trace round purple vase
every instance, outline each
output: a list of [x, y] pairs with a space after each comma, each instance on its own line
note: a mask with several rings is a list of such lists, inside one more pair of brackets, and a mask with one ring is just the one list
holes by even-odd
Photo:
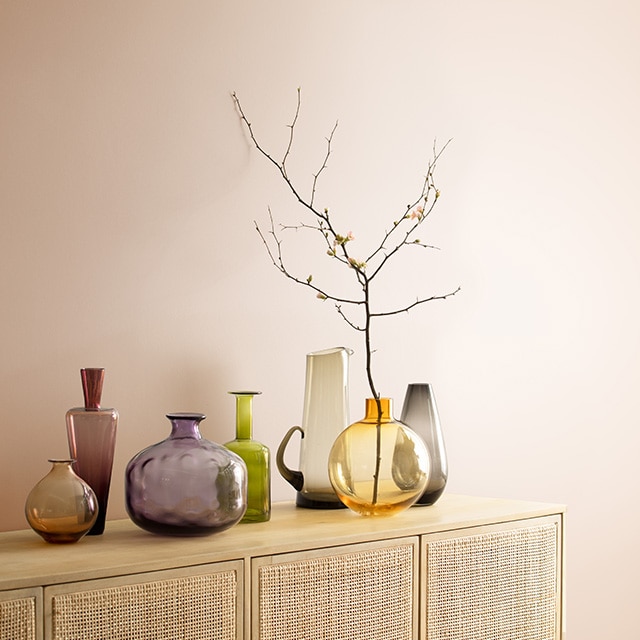
[[202, 438], [198, 424], [206, 417], [199, 413], [173, 413], [166, 415], [173, 427], [168, 438], [143, 450], [131, 459], [126, 468], [125, 481], [126, 509], [132, 521], [141, 528], [156, 534], [184, 536], [201, 536], [223, 531], [241, 520], [247, 508], [247, 469], [241, 458], [224, 447]]

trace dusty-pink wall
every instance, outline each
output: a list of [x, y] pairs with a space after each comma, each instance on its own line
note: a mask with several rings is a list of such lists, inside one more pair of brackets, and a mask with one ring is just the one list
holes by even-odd
[[[375, 331], [375, 372], [380, 390], [401, 404], [407, 382], [431, 381], [436, 391], [450, 456], [450, 491], [568, 503], [568, 639], [635, 638], [638, 509], [639, 258], [637, 181], [640, 99], [639, 7], [628, 1], [377, 0], [240, 2], [227, 0], [72, 2], [0, 1], [0, 297], [0, 531], [26, 527], [22, 505], [29, 490], [48, 469], [47, 458], [66, 455], [65, 410], [81, 403], [79, 368], [99, 365], [108, 369], [103, 400], [121, 413], [109, 517], [123, 518], [123, 467], [137, 451], [169, 434], [165, 413], [177, 410], [203, 411], [203, 435], [223, 443], [233, 435], [234, 404], [227, 390], [251, 387], [264, 391], [255, 404], [256, 436], [275, 449], [285, 430], [301, 418], [305, 353], [339, 344], [350, 345], [352, 418], [360, 417], [366, 392], [361, 336], [342, 323], [331, 307], [281, 278], [269, 264], [252, 221], [266, 222], [268, 205], [280, 220], [297, 223], [302, 215], [272, 170], [247, 142], [229, 93], [237, 91], [258, 133], [276, 154], [283, 153], [299, 85], [304, 99], [290, 171], [307, 189], [324, 153], [325, 138], [338, 118], [333, 154], [317, 197], [362, 244], [393, 221], [416, 191], [433, 143], [453, 138], [437, 173], [442, 198], [423, 234], [440, 251], [414, 255], [407, 271], [382, 284], [377, 300], [406, 299], [463, 286], [459, 295], [381, 324]], [[293, 239], [286, 250], [311, 273], [324, 256], [307, 252]], [[275, 499], [291, 499], [294, 491], [275, 474]]]

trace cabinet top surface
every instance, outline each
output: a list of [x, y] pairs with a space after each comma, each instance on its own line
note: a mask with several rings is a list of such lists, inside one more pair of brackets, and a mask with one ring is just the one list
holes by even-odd
[[277, 503], [273, 505], [271, 520], [265, 523], [242, 523], [222, 532], [204, 537], [165, 537], [143, 531], [128, 520], [108, 521], [102, 536], [86, 536], [75, 544], [59, 545], [46, 543], [31, 530], [0, 533], [0, 590], [68, 582], [194, 565], [391, 538], [458, 530], [471, 527], [563, 513], [565, 508], [561, 505], [445, 494], [434, 506], [415, 507], [391, 517], [362, 517], [346, 509], [325, 511], [296, 508], [293, 503]]

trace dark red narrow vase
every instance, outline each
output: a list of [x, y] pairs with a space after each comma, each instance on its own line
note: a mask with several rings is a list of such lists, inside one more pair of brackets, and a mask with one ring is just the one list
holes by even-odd
[[118, 412], [112, 408], [101, 408], [100, 404], [104, 377], [104, 368], [86, 368], [81, 370], [81, 376], [85, 406], [71, 409], [66, 414], [67, 433], [71, 457], [75, 460], [74, 470], [93, 490], [97, 498], [99, 510], [97, 520], [87, 535], [99, 535], [104, 532], [112, 471], [118, 418]]

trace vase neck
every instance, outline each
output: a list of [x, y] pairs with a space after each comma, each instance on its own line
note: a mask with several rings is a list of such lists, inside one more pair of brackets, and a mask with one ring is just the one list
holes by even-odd
[[174, 439], [185, 438], [202, 439], [199, 429], [199, 423], [207, 416], [197, 413], [173, 413], [166, 416], [171, 422], [172, 426], [170, 437]]
[[102, 390], [105, 372], [103, 368], [83, 368], [81, 371], [81, 379], [82, 383], [85, 407], [86, 410], [99, 410], [100, 408]]
[[253, 397], [261, 392], [242, 391], [244, 392], [229, 392], [236, 397], [236, 439], [248, 440], [252, 438], [252, 428], [253, 424], [252, 415], [252, 407]]
[[382, 421], [388, 421], [393, 419], [391, 414], [392, 406], [392, 400], [389, 398], [379, 398], [381, 415], [379, 412], [378, 403], [375, 398], [367, 398], [365, 408], [365, 421], [377, 423], [379, 418]]
[[76, 461], [73, 459], [49, 459], [48, 461], [52, 464], [51, 472], [60, 473], [65, 473], [72, 470], [72, 464]]

